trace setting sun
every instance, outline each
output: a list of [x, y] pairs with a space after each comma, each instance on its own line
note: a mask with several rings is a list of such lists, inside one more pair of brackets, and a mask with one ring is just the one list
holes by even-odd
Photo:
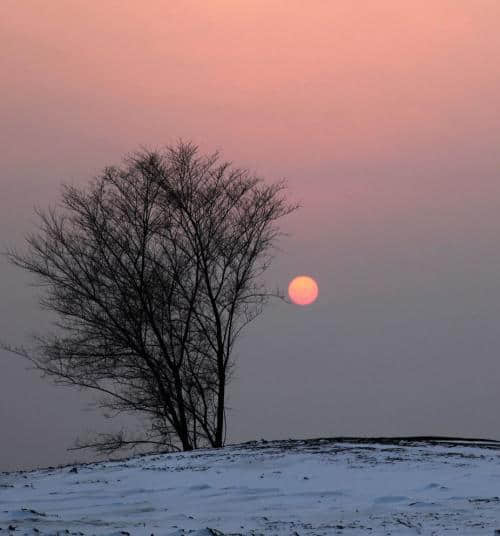
[[290, 283], [288, 287], [288, 294], [293, 303], [303, 306], [310, 305], [317, 299], [318, 293], [318, 286], [315, 280], [311, 277], [303, 275], [294, 278]]

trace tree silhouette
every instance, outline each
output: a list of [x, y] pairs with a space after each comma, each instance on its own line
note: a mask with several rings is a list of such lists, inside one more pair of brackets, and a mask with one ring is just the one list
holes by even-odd
[[281, 233], [276, 221], [297, 208], [286, 202], [283, 182], [268, 184], [248, 172], [221, 161], [217, 155], [202, 156], [195, 145], [183, 142], [162, 151], [142, 151], [126, 159], [121, 167], [109, 167], [85, 188], [64, 186], [59, 207], [37, 212], [41, 222], [38, 231], [27, 238], [28, 252], [8, 251], [10, 261], [36, 275], [44, 290], [42, 305], [57, 314], [57, 332], [38, 338], [35, 352], [16, 351], [30, 358], [40, 370], [58, 382], [95, 390], [102, 394], [101, 406], [115, 411], [147, 414], [150, 426], [143, 437], [127, 438], [123, 432], [78, 444], [78, 448], [93, 447], [104, 452], [147, 443], [163, 448], [190, 450], [202, 446], [222, 447], [226, 432], [226, 390], [233, 366], [232, 351], [239, 334], [262, 310], [272, 293], [261, 283], [261, 276], [270, 264], [275, 243]]

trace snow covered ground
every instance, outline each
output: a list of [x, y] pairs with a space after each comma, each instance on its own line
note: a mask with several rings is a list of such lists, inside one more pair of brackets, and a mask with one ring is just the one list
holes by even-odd
[[500, 445], [493, 443], [435, 443], [411, 441], [385, 442], [340, 442], [332, 440], [290, 441], [248, 443], [217, 450], [205, 450], [188, 453], [151, 455], [118, 461], [32, 471], [0, 474], [0, 534], [53, 534], [134, 536], [243, 534], [248, 535], [281, 535], [436, 534], [493, 535], [500, 526]]

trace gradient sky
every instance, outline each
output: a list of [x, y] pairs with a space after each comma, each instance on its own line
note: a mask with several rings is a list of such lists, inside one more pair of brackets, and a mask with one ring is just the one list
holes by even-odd
[[[230, 393], [230, 440], [341, 435], [448, 434], [500, 438], [500, 357], [500, 3], [496, 0], [366, 0], [239, 0], [126, 0], [0, 0], [0, 245], [21, 245], [24, 234], [34, 227], [33, 206], [56, 202], [61, 182], [82, 183], [139, 146], [158, 147], [184, 137], [198, 143], [203, 151], [221, 150], [225, 157], [272, 180], [288, 178], [291, 201], [299, 201], [303, 208], [283, 222], [288, 235], [267, 278], [270, 284], [285, 288], [292, 277], [306, 272], [320, 283], [320, 299], [308, 309], [276, 302], [247, 330], [237, 350], [239, 365]], [[86, 456], [65, 451], [81, 430], [105, 431], [114, 425], [86, 407], [92, 396], [49, 384], [14, 356], [0, 352], [0, 470], [69, 462]], [[48, 327], [47, 314], [39, 309], [27, 276], [0, 259], [0, 339], [28, 344], [30, 334]]]

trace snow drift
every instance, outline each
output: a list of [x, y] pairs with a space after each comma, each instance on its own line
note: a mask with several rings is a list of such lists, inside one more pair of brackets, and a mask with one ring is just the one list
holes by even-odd
[[428, 441], [414, 440], [319, 440], [252, 442], [216, 450], [202, 450], [186, 453], [149, 455], [118, 461], [0, 474], [0, 526], [3, 534], [50, 534], [136, 536], [179, 536], [191, 534], [195, 536], [234, 535], [270, 535], [447, 534], [493, 535], [500, 526], [500, 444], [493, 442]]

